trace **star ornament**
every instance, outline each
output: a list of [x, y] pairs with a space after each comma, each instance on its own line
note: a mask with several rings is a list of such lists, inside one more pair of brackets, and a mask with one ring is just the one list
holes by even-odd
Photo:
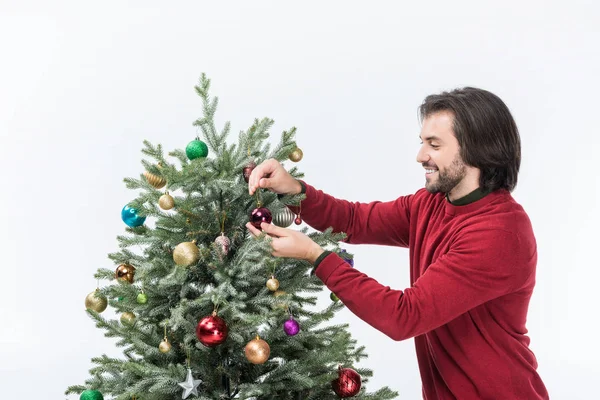
[[202, 381], [193, 379], [192, 372], [188, 367], [186, 380], [184, 382], [178, 383], [184, 390], [182, 394], [182, 399], [186, 399], [190, 394], [197, 396], [198, 394], [197, 388]]

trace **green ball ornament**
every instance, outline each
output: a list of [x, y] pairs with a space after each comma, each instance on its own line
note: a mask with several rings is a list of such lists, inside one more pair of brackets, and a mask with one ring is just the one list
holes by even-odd
[[332, 291], [330, 294], [330, 299], [334, 302], [338, 302], [339, 300], [339, 299]]
[[195, 139], [189, 143], [186, 147], [186, 154], [189, 159], [192, 160], [205, 157], [208, 155], [208, 148], [206, 144], [198, 139]]
[[104, 400], [103, 396], [100, 391], [94, 390], [86, 390], [82, 392], [80, 396], [80, 400]]
[[139, 293], [137, 296], [137, 303], [140, 304], [146, 304], [148, 299], [147, 295], [144, 293]]

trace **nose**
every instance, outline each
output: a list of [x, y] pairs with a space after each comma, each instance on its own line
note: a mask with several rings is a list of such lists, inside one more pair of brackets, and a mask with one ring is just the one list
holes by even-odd
[[418, 153], [417, 154], [416, 160], [417, 162], [422, 164], [428, 162], [430, 158], [429, 156], [424, 149], [424, 145], [423, 147], [422, 145]]

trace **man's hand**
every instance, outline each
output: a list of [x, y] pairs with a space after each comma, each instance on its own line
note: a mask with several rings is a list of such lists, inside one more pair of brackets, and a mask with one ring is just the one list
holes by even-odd
[[253, 195], [257, 188], [266, 188], [278, 194], [297, 194], [301, 192], [301, 186], [299, 182], [289, 174], [281, 164], [275, 159], [270, 159], [263, 162], [254, 168], [249, 178], [248, 185], [249, 194]]
[[[313, 264], [324, 251], [321, 247], [306, 235], [300, 232], [279, 227], [263, 222], [261, 225], [261, 230], [272, 238], [271, 245], [273, 250], [272, 255], [278, 257], [286, 257], [306, 260]], [[251, 223], [247, 223], [246, 226], [254, 236], [259, 236], [262, 232], [254, 227]]]

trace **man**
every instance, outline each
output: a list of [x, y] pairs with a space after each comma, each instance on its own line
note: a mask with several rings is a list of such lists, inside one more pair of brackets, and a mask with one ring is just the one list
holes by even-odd
[[[410, 251], [410, 273], [411, 287], [404, 290], [393, 290], [350, 266], [336, 254], [323, 249], [302, 233], [263, 223], [261, 229], [272, 238], [273, 256], [304, 259], [316, 265], [314, 272], [354, 314], [396, 341], [414, 337], [424, 399], [548, 399], [548, 393], [537, 371], [537, 361], [529, 346], [526, 325], [527, 311], [535, 283], [537, 256], [535, 237], [527, 214], [511, 195], [517, 181], [521, 158], [519, 133], [510, 112], [501, 99], [487, 91], [474, 88], [465, 88], [426, 97], [420, 108], [422, 145], [416, 159], [425, 168], [426, 188], [389, 202], [354, 203], [334, 198], [293, 177], [275, 160], [268, 160], [256, 167], [249, 178], [249, 194], [263, 187], [281, 194], [306, 193], [301, 205], [302, 217], [307, 224], [321, 231], [331, 226], [335, 232], [347, 232], [347, 242], [408, 247]], [[249, 223], [247, 228], [255, 235], [263, 234]]]

